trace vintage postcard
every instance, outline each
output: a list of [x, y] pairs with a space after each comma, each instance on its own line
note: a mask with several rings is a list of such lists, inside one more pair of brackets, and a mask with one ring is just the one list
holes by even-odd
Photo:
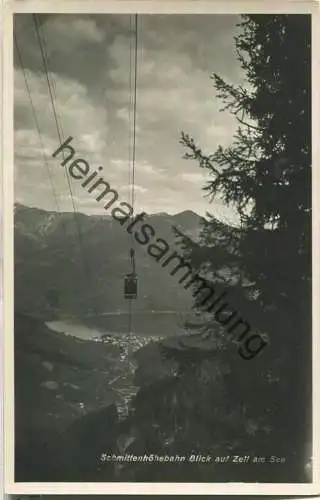
[[319, 127], [319, 6], [317, 2], [71, 2], [8, 2], [3, 11], [4, 40], [3, 65], [4, 294], [5, 402], [5, 492], [20, 495], [155, 493], [192, 494], [319, 494], [319, 397], [316, 360], [319, 349], [319, 175], [317, 171]]

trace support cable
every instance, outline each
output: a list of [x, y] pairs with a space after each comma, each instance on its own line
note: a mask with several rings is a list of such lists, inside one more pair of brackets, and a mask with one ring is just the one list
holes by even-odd
[[[129, 68], [129, 195], [131, 206], [133, 210], [132, 215], [132, 219], [134, 218], [135, 210], [134, 211], [135, 199], [135, 170], [136, 148], [136, 125], [137, 103], [137, 80], [138, 66], [137, 62], [138, 44], [138, 15], [135, 13], [134, 40], [134, 68], [133, 91], [133, 97], [132, 94], [132, 53], [131, 18], [130, 19], [130, 46], [129, 50], [130, 52], [129, 59], [130, 57]], [[134, 239], [132, 231], [131, 234], [130, 263], [133, 278], [136, 278], [135, 258]], [[128, 325], [129, 335], [132, 335], [132, 321], [133, 317], [132, 300], [129, 298], [129, 312]], [[130, 352], [128, 352], [129, 364], [130, 362]], [[131, 132], [132, 134], [132, 148], [131, 145]], [[133, 125], [132, 122], [132, 113], [133, 115]], [[132, 106], [133, 108], [131, 113]]]
[[40, 129], [39, 123], [36, 112], [35, 107], [32, 96], [31, 90], [26, 73], [21, 52], [20, 50], [18, 41], [16, 33], [14, 33], [14, 41], [17, 55], [19, 61], [19, 65], [23, 73], [24, 78], [24, 82], [26, 90], [30, 103], [32, 113], [40, 144], [42, 152], [43, 159], [46, 169], [50, 185], [53, 195], [55, 203], [57, 210], [57, 212], [61, 212], [59, 205], [58, 198], [54, 185], [53, 180], [48, 161], [47, 155], [45, 150], [44, 143]]
[[[62, 127], [60, 123], [55, 104], [53, 86], [50, 80], [49, 74], [48, 63], [48, 59], [47, 52], [44, 46], [42, 38], [40, 34], [40, 29], [37, 18], [36, 14], [33, 14], [33, 19], [38, 43], [40, 50], [42, 62], [45, 73], [54, 119], [55, 124], [57, 131], [60, 147], [63, 143], [63, 134]], [[71, 183], [70, 179], [68, 175], [67, 169], [65, 169], [66, 176], [73, 209], [75, 223], [77, 231], [82, 259], [84, 272], [88, 282], [90, 281], [90, 272], [88, 263], [85, 255], [83, 238], [81, 230], [77, 216], [77, 209], [75, 203], [74, 197], [72, 191]], [[64, 151], [62, 150], [63, 159], [65, 159]]]

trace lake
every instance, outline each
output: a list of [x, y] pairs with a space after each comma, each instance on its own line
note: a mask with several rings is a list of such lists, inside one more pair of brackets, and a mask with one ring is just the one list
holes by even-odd
[[100, 315], [88, 315], [76, 318], [62, 317], [58, 320], [52, 321], [46, 323], [49, 328], [55, 331], [68, 334], [83, 339], [91, 339], [95, 337], [100, 337], [106, 334], [128, 334], [130, 330], [134, 335], [146, 337], [165, 337], [174, 336], [183, 333], [186, 321], [195, 321], [195, 315], [189, 312], [155, 311], [139, 311], [133, 313], [131, 323], [131, 330], [129, 327], [129, 314], [124, 312], [113, 312]]
[[[139, 311], [133, 314], [131, 334], [129, 331], [129, 314], [121, 312], [106, 313], [99, 316], [89, 315], [76, 318], [62, 317], [54, 321], [49, 321], [45, 324], [53, 331], [74, 336], [83, 340], [106, 337], [103, 341], [116, 345], [121, 349], [119, 360], [121, 371], [117, 377], [110, 383], [110, 387], [118, 394], [119, 400], [117, 404], [119, 414], [123, 417], [127, 414], [130, 401], [132, 397], [136, 393], [138, 388], [134, 381], [134, 375], [137, 365], [133, 354], [153, 340], [157, 341], [161, 339], [175, 336], [185, 332], [185, 322], [194, 320], [194, 315], [187, 313], [179, 313], [170, 311], [154, 312], [150, 311], [144, 312]], [[159, 357], [151, 357], [152, 368], [159, 369]]]

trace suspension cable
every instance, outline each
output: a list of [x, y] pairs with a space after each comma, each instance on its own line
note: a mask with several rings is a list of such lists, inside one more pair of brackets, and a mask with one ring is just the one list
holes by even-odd
[[[44, 35], [42, 27], [42, 26], [38, 21], [38, 28], [43, 49], [43, 54], [45, 59], [48, 77], [51, 82], [51, 86], [52, 94], [54, 99], [56, 112], [57, 117], [59, 117], [59, 112], [57, 102], [56, 87], [53, 73], [50, 74], [50, 70], [49, 72], [50, 67], [48, 54], [46, 41]], [[60, 133], [62, 140], [64, 139], [64, 135], [63, 130], [62, 123], [58, 120], [57, 124], [60, 129]], [[66, 175], [67, 177], [67, 173], [66, 171]]]
[[[135, 208], [135, 170], [136, 148], [136, 119], [137, 97], [137, 72], [138, 34], [138, 16], [136, 13], [135, 18], [135, 25], [134, 29], [135, 39], [134, 48], [132, 41], [132, 21], [130, 15], [129, 22], [130, 29], [129, 30], [129, 142], [129, 170], [128, 179], [129, 199], [132, 209], [132, 214], [131, 219], [134, 220]], [[135, 273], [134, 254], [134, 239], [133, 234], [131, 231], [130, 239], [131, 243], [130, 254], [130, 259], [133, 273]], [[132, 80], [132, 51], [134, 49], [134, 77]], [[132, 121], [132, 114], [133, 116], [133, 124]], [[132, 84], [133, 86], [133, 92], [132, 89]]]
[[[33, 19], [40, 51], [48, 88], [56, 127], [59, 141], [60, 145], [63, 145], [62, 127], [59, 121], [54, 100], [52, 87], [49, 75], [48, 64], [48, 59], [43, 45], [43, 41], [40, 35], [40, 30], [36, 14], [33, 14]], [[74, 219], [76, 226], [79, 240], [81, 255], [82, 253], [83, 266], [85, 274], [88, 281], [90, 276], [89, 266], [86, 257], [85, 259], [84, 244], [80, 226], [76, 214], [77, 211], [74, 198], [72, 191], [71, 183], [70, 179], [68, 175], [67, 169], [65, 169], [66, 176], [68, 184], [68, 188], [70, 193], [74, 215]], [[64, 151], [62, 151], [63, 158], [65, 159]]]
[[133, 210], [134, 212], [135, 195], [134, 191], [135, 183], [135, 170], [136, 148], [136, 119], [137, 97], [137, 80], [138, 66], [137, 62], [138, 44], [138, 14], [135, 14], [135, 50], [134, 73], [134, 85], [133, 108], [133, 136], [132, 159], [132, 199], [131, 199]]
[[[132, 147], [132, 113], [133, 103], [132, 80], [132, 73], [133, 75], [132, 67], [133, 51], [132, 28], [132, 17], [133, 16], [129, 15], [129, 109], [128, 134], [128, 202], [130, 205], [131, 201], [131, 190], [132, 180], [131, 169]], [[133, 244], [132, 233], [129, 236], [129, 243], [131, 240], [131, 244]], [[133, 213], [132, 218], [133, 220]]]
[[56, 207], [58, 212], [60, 213], [60, 209], [59, 205], [58, 198], [54, 185], [48, 161], [47, 155], [45, 151], [44, 143], [40, 129], [39, 123], [36, 112], [35, 107], [32, 96], [31, 90], [26, 73], [21, 52], [20, 50], [18, 41], [16, 33], [14, 33], [14, 41], [19, 62], [19, 65], [23, 73], [25, 87], [27, 92], [31, 107], [32, 114], [39, 139], [40, 144], [42, 152], [43, 159], [46, 169], [50, 185], [53, 195]]
[[[129, 194], [132, 211], [132, 220], [134, 219], [135, 209], [135, 171], [136, 149], [136, 114], [137, 104], [137, 80], [138, 66], [137, 62], [138, 44], [138, 15], [135, 13], [135, 26], [134, 32], [135, 36], [134, 49], [134, 68], [133, 91], [133, 96], [132, 93], [132, 48], [131, 25], [131, 18], [130, 21], [130, 56], [129, 79], [130, 83], [129, 88]], [[131, 242], [130, 257], [132, 268], [132, 272], [135, 273], [135, 265], [134, 261], [135, 257], [134, 244], [134, 237], [131, 231]], [[132, 122], [132, 113], [133, 115], [133, 125]], [[131, 139], [132, 141], [132, 148], [131, 145]]]
[[[54, 96], [56, 97], [56, 92], [55, 92], [53, 75], [51, 75], [52, 81], [51, 84], [49, 73], [48, 57], [44, 37], [40, 35], [40, 27], [35, 13], [33, 15], [33, 19], [41, 54], [42, 62], [46, 76], [53, 113], [59, 141], [61, 146], [63, 143], [63, 130], [62, 125], [59, 121], [59, 117], [57, 111], [55, 103]], [[77, 233], [79, 242], [80, 254], [83, 264], [83, 269], [88, 285], [91, 280], [91, 269], [85, 254], [84, 243], [80, 223], [77, 217], [77, 210], [75, 200], [72, 191], [71, 182], [66, 168], [64, 169], [67, 181], [69, 191], [72, 203], [74, 223], [75, 223]], [[91, 305], [94, 312], [97, 316], [97, 310], [94, 301]], [[65, 159], [64, 151], [62, 150], [63, 159]], [[87, 289], [90, 289], [89, 285]]]
[[[130, 15], [129, 50], [129, 194], [132, 210], [132, 219], [134, 218], [135, 192], [134, 190], [135, 186], [135, 170], [136, 148], [136, 120], [137, 98], [137, 72], [138, 66], [137, 62], [138, 44], [138, 15], [135, 13], [135, 22], [134, 31], [135, 35], [134, 50], [134, 70], [133, 93], [132, 97], [132, 51], [133, 47], [132, 40], [132, 28], [131, 17]], [[132, 275], [135, 279], [135, 260], [134, 239], [132, 231], [131, 234], [130, 263], [131, 265]], [[132, 335], [132, 325], [133, 313], [132, 300], [129, 298], [129, 306], [128, 327], [129, 335]], [[128, 360], [130, 365], [130, 348], [128, 351]], [[132, 113], [133, 115], [133, 125], [132, 122]], [[131, 144], [131, 139], [132, 141], [132, 147]]]

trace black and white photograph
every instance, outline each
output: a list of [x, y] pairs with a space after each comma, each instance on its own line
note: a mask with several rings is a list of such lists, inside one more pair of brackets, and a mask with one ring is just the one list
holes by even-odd
[[13, 213], [13, 331], [5, 334], [13, 336], [13, 483], [87, 483], [108, 485], [124, 483], [151, 483], [221, 483], [311, 485], [316, 481], [313, 441], [313, 381], [312, 260], [312, 14], [308, 13], [219, 13], [65, 12], [15, 12], [12, 37], [14, 186]]

